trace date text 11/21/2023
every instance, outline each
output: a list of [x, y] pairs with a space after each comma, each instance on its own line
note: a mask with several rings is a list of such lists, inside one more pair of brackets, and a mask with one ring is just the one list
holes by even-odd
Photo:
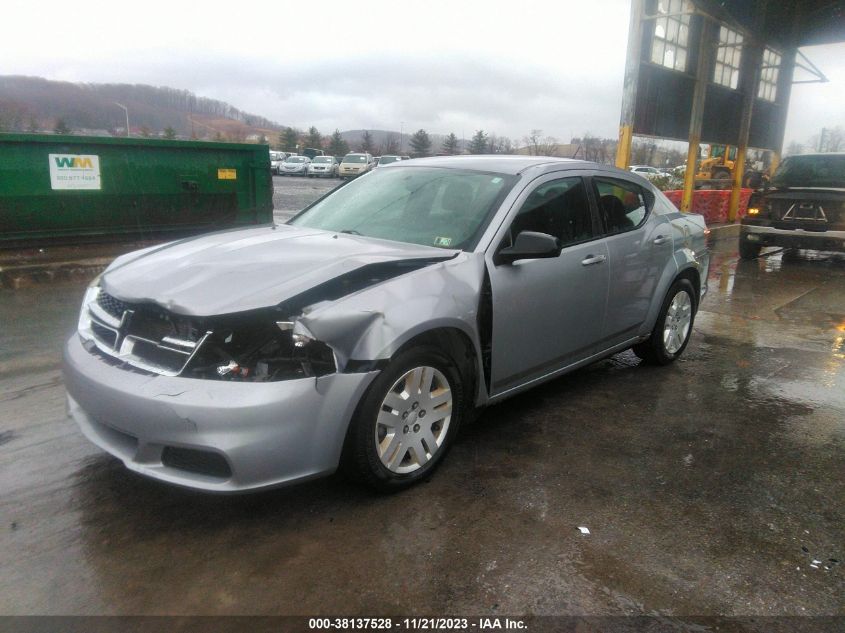
[[517, 618], [497, 617], [462, 618], [434, 617], [416, 617], [412, 618], [310, 618], [307, 625], [310, 630], [420, 630], [436, 631], [449, 630], [523, 630], [528, 627], [523, 620]]

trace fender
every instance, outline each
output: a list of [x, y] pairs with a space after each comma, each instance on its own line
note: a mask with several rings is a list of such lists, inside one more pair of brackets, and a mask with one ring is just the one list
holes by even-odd
[[[424, 333], [445, 328], [453, 328], [465, 334], [472, 343], [477, 375], [483, 376], [481, 349], [477, 325], [478, 299], [485, 274], [483, 253], [463, 253], [453, 259], [432, 265], [389, 280], [310, 311], [306, 308], [295, 320], [294, 332], [308, 335], [325, 343], [335, 352], [339, 370], [343, 371], [349, 361], [370, 361], [387, 360], [407, 342]], [[484, 402], [487, 395], [483, 380], [479, 380], [476, 402]]]

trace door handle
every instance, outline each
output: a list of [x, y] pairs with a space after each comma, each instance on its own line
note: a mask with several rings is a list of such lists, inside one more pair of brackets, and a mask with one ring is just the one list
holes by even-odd
[[657, 245], [661, 245], [667, 242], [669, 238], [661, 235], [659, 236], [653, 240], [653, 244]]
[[582, 266], [587, 266], [602, 263], [608, 258], [604, 255], [596, 255], [598, 256], [589, 255], [588, 257], [581, 261]]

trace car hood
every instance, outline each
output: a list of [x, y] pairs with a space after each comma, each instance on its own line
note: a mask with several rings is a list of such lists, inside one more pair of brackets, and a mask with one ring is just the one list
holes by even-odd
[[284, 225], [219, 232], [147, 249], [118, 258], [102, 275], [101, 286], [109, 294], [129, 303], [155, 303], [175, 313], [191, 316], [209, 316], [240, 312], [272, 306], [314, 287], [365, 266], [387, 262], [422, 260], [445, 260], [454, 257], [459, 251], [409, 244]]

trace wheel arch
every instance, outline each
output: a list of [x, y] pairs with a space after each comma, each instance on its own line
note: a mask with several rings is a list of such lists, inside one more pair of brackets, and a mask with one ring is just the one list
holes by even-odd
[[443, 353], [453, 360], [464, 382], [466, 394], [473, 400], [465, 403], [471, 407], [478, 403], [482, 397], [481, 389], [483, 382], [480, 378], [480, 371], [481, 363], [479, 350], [468, 333], [463, 328], [452, 326], [438, 326], [415, 333], [399, 345], [391, 355], [391, 358], [409, 349], [416, 347], [431, 347]]
[[676, 257], [664, 271], [656, 290], [652, 298], [648, 316], [642, 327], [640, 334], [641, 338], [647, 338], [651, 333], [659, 316], [660, 308], [670, 288], [680, 278], [689, 280], [693, 287], [695, 294], [694, 299], [696, 312], [700, 303], [702, 292], [700, 264], [689, 254], [683, 255], [676, 252]]

